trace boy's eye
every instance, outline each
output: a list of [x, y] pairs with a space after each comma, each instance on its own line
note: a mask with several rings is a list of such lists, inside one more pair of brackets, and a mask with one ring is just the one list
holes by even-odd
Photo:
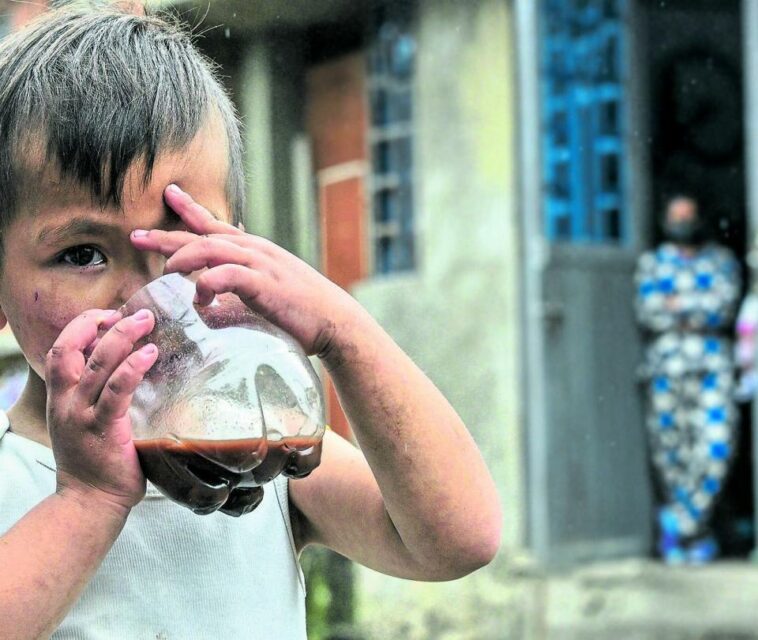
[[105, 257], [101, 251], [94, 247], [89, 245], [81, 245], [68, 249], [59, 255], [59, 259], [63, 263], [78, 267], [89, 267], [99, 265], [105, 263]]

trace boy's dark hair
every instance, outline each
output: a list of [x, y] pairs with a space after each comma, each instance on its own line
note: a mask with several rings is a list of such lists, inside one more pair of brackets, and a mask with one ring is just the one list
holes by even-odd
[[24, 29], [0, 41], [0, 230], [6, 228], [16, 214], [20, 185], [35, 176], [27, 174], [53, 162], [64, 178], [70, 178], [87, 187], [101, 204], [114, 203], [120, 206], [126, 171], [136, 162], [144, 162], [144, 182], [148, 182], [158, 153], [180, 150], [190, 142], [211, 116], [221, 117], [226, 133], [229, 161], [227, 196], [236, 223], [241, 221], [246, 202], [239, 126], [233, 105], [215, 75], [212, 63], [194, 48], [189, 35], [177, 25], [157, 17], [125, 13], [111, 9], [61, 8], [47, 13]]

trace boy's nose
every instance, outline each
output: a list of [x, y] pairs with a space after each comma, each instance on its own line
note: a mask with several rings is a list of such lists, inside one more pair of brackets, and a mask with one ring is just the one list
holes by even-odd
[[117, 309], [127, 302], [137, 291], [150, 282], [148, 279], [129, 279], [129, 281], [124, 281], [123, 285], [119, 288], [118, 293], [114, 300], [112, 305], [114, 309]]
[[161, 256], [150, 255], [145, 257], [136, 264], [121, 274], [117, 291], [113, 303], [113, 308], [117, 308], [126, 303], [137, 291], [162, 275], [166, 259]]

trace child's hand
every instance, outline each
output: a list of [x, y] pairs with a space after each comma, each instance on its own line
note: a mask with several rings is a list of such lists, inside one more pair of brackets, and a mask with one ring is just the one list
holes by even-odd
[[134, 245], [141, 249], [159, 252], [168, 258], [164, 272], [192, 273], [207, 268], [197, 279], [197, 302], [205, 306], [213, 300], [214, 295], [229, 292], [237, 294], [243, 302], [294, 337], [310, 355], [328, 356], [334, 349], [337, 335], [360, 307], [349, 295], [300, 259], [266, 239], [248, 234], [232, 225], [220, 221], [176, 186], [172, 185], [165, 190], [165, 201], [181, 217], [188, 231], [136, 230], [131, 234]]
[[[152, 331], [155, 319], [149, 311], [143, 311], [123, 319], [118, 312], [90, 310], [77, 317], [66, 326], [47, 355], [46, 368], [47, 402], [47, 422], [57, 465], [58, 493], [75, 492], [103, 500], [105, 504], [128, 510], [142, 499], [145, 489], [145, 481], [132, 440], [131, 423], [128, 412], [134, 390], [157, 358], [157, 348], [151, 343], [134, 352], [134, 343]], [[98, 337], [100, 329], [107, 330], [103, 337]]]
[[375, 569], [411, 579], [446, 580], [459, 577], [491, 561], [499, 545], [502, 517], [495, 485], [464, 423], [437, 389], [358, 303], [349, 295], [299, 259], [269, 241], [248, 234], [219, 220], [173, 185], [165, 190], [165, 202], [183, 219], [186, 231], [134, 230], [131, 241], [139, 249], [158, 252], [167, 257], [165, 272], [191, 273], [207, 269], [197, 277], [198, 303], [209, 304], [215, 294], [235, 292], [247, 305], [295, 337], [309, 354], [322, 355], [360, 447], [360, 452], [337, 435], [325, 436], [321, 466], [307, 478], [290, 484], [290, 498], [299, 524], [296, 542], [299, 548], [311, 543], [321, 544]]

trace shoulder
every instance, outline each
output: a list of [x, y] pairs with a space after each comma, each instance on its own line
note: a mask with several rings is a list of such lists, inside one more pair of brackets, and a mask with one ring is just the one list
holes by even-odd
[[659, 260], [658, 252], [658, 248], [654, 248], [643, 252], [637, 259], [637, 269], [641, 271], [647, 271], [653, 269]]
[[8, 432], [10, 425], [8, 417], [6, 412], [0, 409], [0, 444], [4, 439], [4, 437]]
[[675, 244], [668, 242], [664, 242], [643, 253], [640, 259], [650, 260], [656, 263], [662, 263], [673, 262], [680, 258], [681, 252]]
[[8, 431], [7, 418], [4, 413], [0, 412], [0, 535], [6, 531], [33, 507], [55, 491], [55, 469], [52, 451], [40, 445]]
[[639, 256], [637, 263], [637, 273], [638, 277], [671, 276], [678, 266], [680, 259], [680, 253], [676, 246], [670, 243], [663, 243], [650, 250], [646, 251]]
[[720, 256], [734, 258], [734, 252], [728, 247], [715, 242], [711, 242], [704, 244], [701, 253], [704, 255]]
[[703, 258], [712, 260], [728, 268], [737, 268], [738, 262], [734, 252], [727, 247], [716, 243], [710, 243], [705, 246], [701, 254]]

